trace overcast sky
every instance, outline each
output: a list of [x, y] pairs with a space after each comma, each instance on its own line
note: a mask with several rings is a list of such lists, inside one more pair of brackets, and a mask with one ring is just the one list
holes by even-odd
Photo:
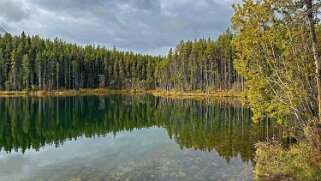
[[196, 38], [205, 38], [210, 37], [215, 38], [230, 26], [230, 19], [233, 14], [232, 4], [240, 2], [242, 0], [0, 0], [0, 27], [2, 27], [12, 34], [19, 34], [23, 31], [28, 34], [33, 35], [38, 34], [42, 37], [47, 38], [52, 38], [57, 37], [69, 42], [81, 44], [93, 44], [106, 46], [108, 48], [115, 46], [120, 49], [156, 55], [161, 54], [166, 54], [170, 47], [174, 47], [181, 40], [192, 40]]

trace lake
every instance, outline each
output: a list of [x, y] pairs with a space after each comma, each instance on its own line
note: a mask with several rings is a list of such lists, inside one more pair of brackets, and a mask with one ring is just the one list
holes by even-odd
[[0, 180], [127, 180], [253, 180], [255, 142], [262, 141], [278, 132], [268, 123], [255, 124], [250, 121], [251, 113], [249, 108], [244, 107], [237, 101], [226, 99], [221, 100], [205, 99], [172, 99], [162, 98], [145, 95], [111, 95], [103, 96], [39, 97], [0, 98]]

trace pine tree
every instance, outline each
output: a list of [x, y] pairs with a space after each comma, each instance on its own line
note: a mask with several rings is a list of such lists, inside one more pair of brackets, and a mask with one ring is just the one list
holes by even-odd
[[23, 57], [22, 62], [23, 78], [23, 86], [28, 92], [29, 88], [30, 84], [29, 85], [30, 77], [30, 62], [29, 58], [27, 54], [26, 53]]
[[73, 78], [73, 89], [74, 89], [78, 90], [79, 88], [79, 63], [75, 60], [73, 61], [72, 62]]
[[4, 66], [4, 61], [2, 48], [0, 48], [0, 90], [3, 90], [3, 82], [4, 78], [3, 71], [5, 67]]
[[42, 56], [40, 52], [38, 52], [36, 58], [35, 63], [36, 61], [36, 73], [38, 80], [38, 87], [41, 91], [42, 87], [42, 78], [43, 80], [42, 73]]
[[11, 58], [11, 64], [10, 79], [9, 78], [10, 86], [9, 84], [10, 88], [9, 89], [17, 90], [18, 82], [17, 84], [18, 80], [17, 81], [18, 73], [18, 69], [16, 52], [15, 49], [12, 53]]

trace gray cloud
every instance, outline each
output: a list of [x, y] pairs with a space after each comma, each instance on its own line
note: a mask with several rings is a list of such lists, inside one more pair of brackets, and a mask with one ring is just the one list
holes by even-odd
[[28, 12], [24, 4], [20, 4], [19, 1], [1, 0], [0, 3], [0, 17], [8, 21], [18, 22], [25, 18], [28, 18]]
[[231, 4], [240, 1], [224, 0], [200, 0], [196, 1], [190, 0], [85, 0], [20, 0], [14, 4], [21, 4], [21, 6], [12, 6], [12, 1], [5, 1], [0, 3], [0, 26], [4, 26], [8, 31], [14, 34], [19, 34], [23, 31], [29, 34], [38, 34], [41, 36], [50, 38], [59, 37], [69, 42], [73, 42], [81, 44], [90, 44], [94, 43], [110, 47], [114, 45], [119, 48], [127, 50], [131, 50], [143, 53], [162, 54], [166, 54], [168, 47], [174, 47], [181, 39], [188, 40], [198, 38], [206, 38], [210, 36], [215, 38], [222, 32], [230, 26], [230, 19], [233, 13]]

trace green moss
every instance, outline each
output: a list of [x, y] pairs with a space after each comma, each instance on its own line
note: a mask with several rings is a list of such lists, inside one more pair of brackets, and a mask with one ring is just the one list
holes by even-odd
[[321, 155], [316, 152], [307, 142], [303, 142], [296, 145], [292, 146], [287, 150], [283, 149], [281, 145], [277, 144], [265, 143], [261, 143], [257, 144], [256, 159], [256, 166], [255, 171], [257, 180], [268, 180], [272, 178], [276, 179], [281, 178], [291, 178], [297, 180], [321, 180]]

